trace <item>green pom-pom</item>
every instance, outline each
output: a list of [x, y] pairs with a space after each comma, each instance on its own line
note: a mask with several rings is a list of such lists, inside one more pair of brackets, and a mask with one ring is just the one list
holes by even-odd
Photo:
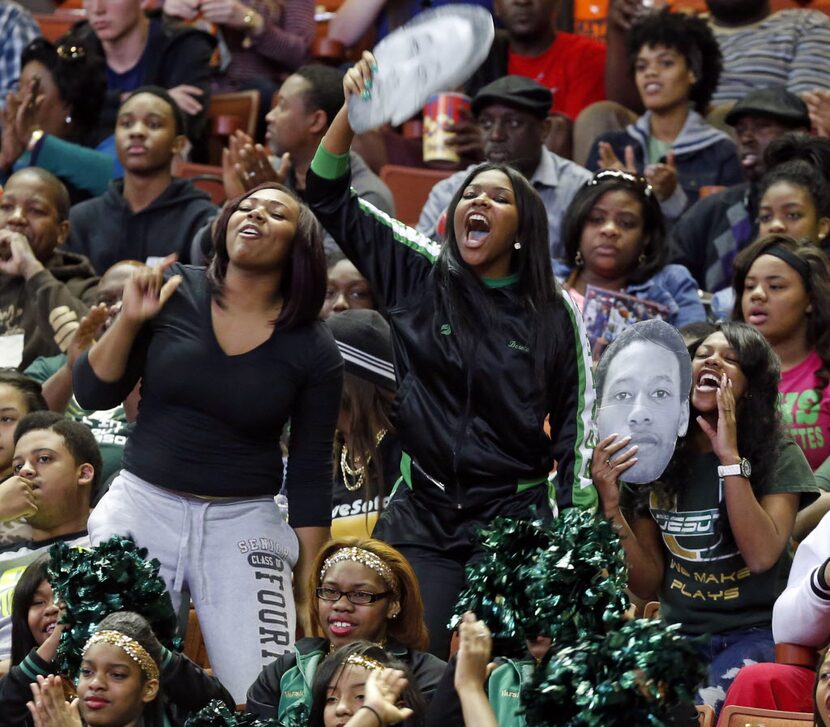
[[50, 547], [49, 581], [56, 595], [66, 606], [62, 622], [65, 626], [57, 649], [56, 662], [59, 672], [75, 678], [80, 666], [83, 648], [97, 625], [105, 616], [118, 611], [134, 611], [148, 620], [160, 642], [169, 649], [180, 650], [182, 641], [176, 636], [177, 621], [169, 594], [159, 573], [159, 563], [157, 559], [146, 560], [147, 550], [138, 547], [132, 539], [114, 536], [92, 549], [72, 548], [62, 541]]
[[668, 626], [654, 620], [636, 620], [623, 623], [616, 629], [603, 634], [582, 637], [578, 645], [558, 649], [549, 655], [549, 660], [537, 669], [532, 680], [521, 691], [528, 726], [533, 727], [625, 727], [632, 725], [664, 727], [673, 708], [682, 703], [691, 704], [696, 689], [706, 676], [706, 669], [692, 643], [677, 633], [678, 626]]
[[627, 576], [622, 548], [618, 537], [607, 521], [587, 511], [570, 509], [551, 522], [497, 518], [479, 533], [479, 540], [485, 556], [466, 567], [467, 587], [460, 596], [449, 628], [456, 628], [464, 611], [472, 611], [488, 625], [494, 637], [494, 653], [504, 656], [525, 654], [524, 640], [541, 635], [549, 636], [560, 646], [575, 642], [584, 635], [602, 631], [617, 620], [629, 604], [625, 591]]
[[294, 709], [290, 718], [285, 721], [279, 721], [275, 719], [260, 719], [250, 714], [231, 711], [223, 701], [213, 700], [205, 707], [188, 717], [183, 727], [307, 727], [308, 723], [309, 711], [305, 705], [300, 705], [301, 709]]

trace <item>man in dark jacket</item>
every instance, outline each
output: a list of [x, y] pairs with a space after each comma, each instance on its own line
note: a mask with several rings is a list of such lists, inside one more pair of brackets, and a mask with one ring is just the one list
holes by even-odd
[[715, 292], [730, 285], [732, 264], [737, 253], [755, 239], [757, 233], [758, 199], [758, 184], [766, 169], [764, 154], [770, 142], [790, 131], [798, 130], [809, 131], [810, 121], [807, 107], [801, 99], [780, 85], [751, 92], [738, 102], [725, 118], [734, 129], [738, 143], [738, 156], [746, 181], [699, 200], [683, 214], [672, 230], [672, 261], [686, 266], [703, 290]]
[[32, 166], [19, 171], [8, 179], [0, 205], [0, 338], [0, 362], [4, 366], [28, 366], [36, 357], [54, 355], [66, 349], [79, 320], [93, 303], [96, 294], [97, 278], [88, 260], [80, 255], [55, 249], [68, 238], [69, 196], [63, 184], [49, 172]]
[[118, 157], [124, 169], [124, 179], [111, 182], [105, 195], [73, 206], [70, 216], [71, 225], [67, 248], [88, 256], [100, 275], [119, 260], [132, 259], [152, 264], [154, 260], [175, 252], [187, 262], [189, 246], [194, 234], [217, 213], [208, 195], [196, 189], [189, 180], [172, 178], [172, 161], [184, 144], [182, 113], [166, 90], [156, 87], [143, 87], [132, 94], [120, 107], [115, 137]]
[[156, 85], [168, 90], [186, 116], [185, 133], [198, 151], [204, 147], [207, 129], [206, 111], [208, 107], [211, 76], [210, 60], [215, 46], [215, 39], [206, 32], [186, 25], [169, 22], [158, 12], [144, 14], [142, 0], [87, 0], [86, 4], [88, 20], [76, 25], [72, 33], [95, 48], [105, 58], [107, 67], [107, 98], [101, 113], [99, 124], [102, 138], [112, 134], [123, 95], [145, 85]]

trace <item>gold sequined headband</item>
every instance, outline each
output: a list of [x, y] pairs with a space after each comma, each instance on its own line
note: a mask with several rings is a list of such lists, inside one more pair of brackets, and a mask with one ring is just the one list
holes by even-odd
[[348, 656], [345, 662], [345, 664], [364, 668], [370, 670], [382, 671], [385, 667], [381, 662], [371, 657], [360, 654], [353, 653]]
[[115, 630], [102, 630], [93, 634], [84, 647], [84, 655], [93, 644], [104, 643], [115, 646], [121, 649], [138, 664], [142, 671], [148, 679], [159, 679], [159, 670], [156, 663], [140, 643], [123, 633]]
[[351, 561], [359, 563], [375, 571], [384, 581], [391, 591], [397, 593], [398, 589], [395, 577], [389, 566], [373, 552], [357, 547], [346, 547], [338, 550], [324, 561], [320, 574], [321, 582], [327, 572], [334, 564], [344, 561]]

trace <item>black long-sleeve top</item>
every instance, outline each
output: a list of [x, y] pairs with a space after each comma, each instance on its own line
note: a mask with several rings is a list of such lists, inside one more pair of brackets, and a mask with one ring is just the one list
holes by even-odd
[[204, 269], [175, 264], [167, 275], [182, 274], [183, 282], [158, 315], [144, 324], [132, 347], [124, 376], [115, 383], [102, 382], [94, 373], [85, 354], [76, 362], [73, 379], [76, 398], [83, 408], [109, 409], [121, 402], [141, 377], [141, 399], [136, 427], [125, 447], [123, 468], [158, 487], [201, 496], [248, 497], [275, 495], [281, 487], [283, 466], [279, 437], [289, 417], [291, 432], [286, 482], [292, 527], [327, 526], [331, 518], [332, 456], [333, 438], [342, 382], [342, 359], [328, 328], [321, 321], [287, 330], [276, 329], [267, 341], [247, 353], [231, 356], [224, 353], [214, 335], [211, 314], [211, 297]]

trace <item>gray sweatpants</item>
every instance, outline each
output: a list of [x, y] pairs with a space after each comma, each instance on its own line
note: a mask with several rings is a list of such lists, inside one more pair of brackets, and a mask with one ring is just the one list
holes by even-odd
[[293, 647], [296, 618], [292, 589], [292, 571], [300, 551], [296, 535], [282, 518], [272, 497], [231, 500], [207, 500], [178, 494], [157, 487], [123, 470], [90, 516], [88, 527], [93, 546], [114, 534], [129, 535], [161, 563], [160, 573], [168, 587], [177, 614], [189, 594], [195, 607], [213, 670], [239, 704], [245, 702], [247, 690], [265, 665]]

